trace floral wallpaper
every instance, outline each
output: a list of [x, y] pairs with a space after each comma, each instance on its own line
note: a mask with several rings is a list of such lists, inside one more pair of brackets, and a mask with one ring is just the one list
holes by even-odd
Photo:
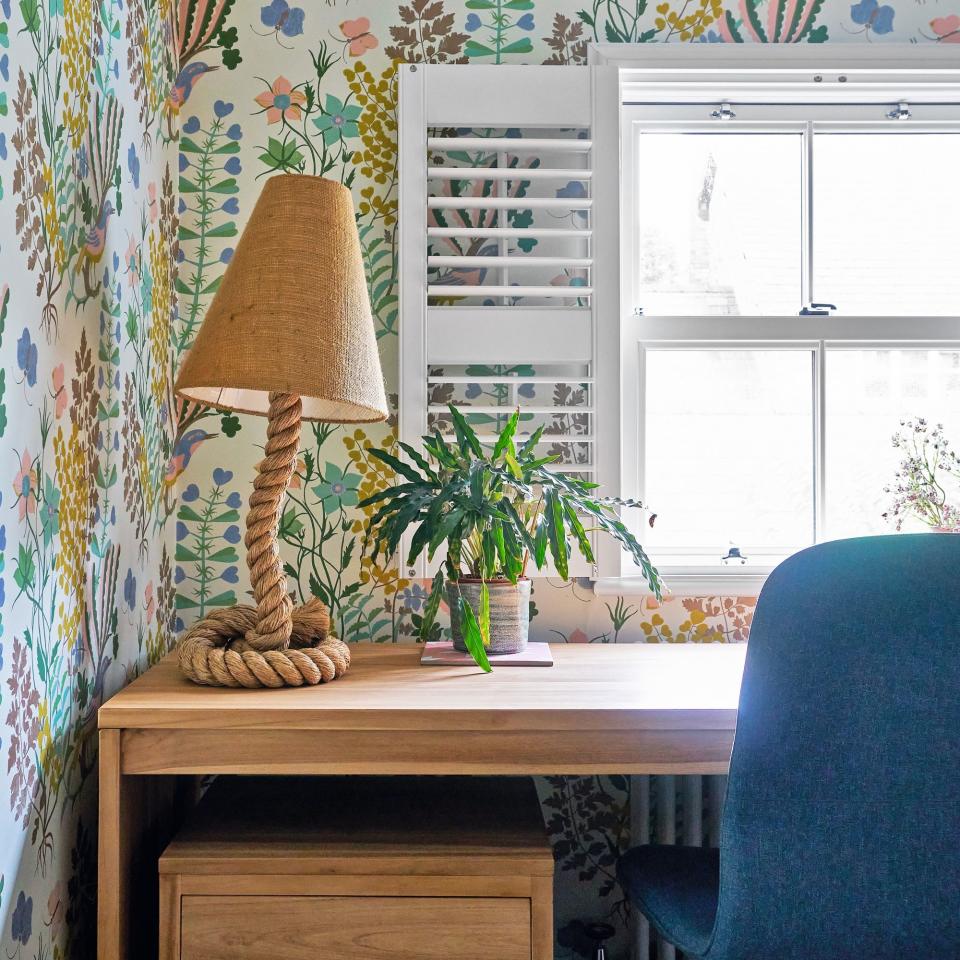
[[178, 418], [170, 400], [176, 310], [177, 174], [175, 78], [178, 37], [171, 4], [93, 0], [0, 0], [0, 482], [0, 951], [6, 959], [93, 957], [95, 948], [97, 710], [103, 700], [164, 654], [173, 642], [175, 485], [170, 468]]
[[[103, 699], [161, 656], [184, 624], [243, 597], [248, 588], [241, 544], [244, 505], [264, 437], [264, 421], [213, 413], [172, 400], [171, 373], [194, 338], [264, 177], [286, 170], [337, 178], [352, 187], [386, 378], [395, 398], [397, 368], [396, 61], [575, 64], [584, 62], [588, 42], [960, 42], [960, 0], [664, 0], [313, 0], [0, 0], [0, 456], [0, 671], [0, 947], [10, 960], [94, 956], [96, 709]], [[301, 598], [323, 597], [344, 639], [385, 643], [412, 640], [425, 599], [425, 585], [362, 556], [362, 498], [392, 483], [368, 447], [392, 443], [394, 422], [368, 427], [308, 426], [280, 534], [291, 583]], [[538, 784], [558, 863], [558, 956], [584, 953], [575, 920], [609, 918], [622, 928], [627, 914], [612, 871], [617, 851], [629, 842], [630, 778], [546, 778]], [[747, 638], [753, 607], [751, 598], [672, 599], [659, 606], [635, 599], [596, 600], [585, 584], [539, 581], [534, 592], [533, 638], [570, 642], [741, 642]], [[272, 279], [278, 297], [298, 280], [296, 263]]]

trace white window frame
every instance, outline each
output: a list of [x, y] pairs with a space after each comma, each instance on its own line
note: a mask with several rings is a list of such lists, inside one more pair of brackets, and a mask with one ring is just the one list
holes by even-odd
[[[620, 67], [622, 115], [621, 244], [624, 265], [632, 261], [637, 203], [631, 194], [635, 122], [648, 128], [669, 119], [716, 129], [704, 105], [739, 104], [737, 127], [745, 130], [752, 121], [759, 127], [801, 130], [813, 122], [849, 130], [904, 130], [956, 128], [960, 98], [960, 51], [918, 49], [904, 45], [895, 50], [778, 48], [775, 56], [764, 49], [716, 46], [676, 49], [599, 44], [591, 47], [590, 62]], [[894, 317], [720, 317], [700, 318], [636, 316], [638, 299], [629, 270], [621, 270], [621, 448], [620, 495], [643, 497], [643, 352], [651, 348], [799, 348], [811, 351], [814, 424], [814, 542], [822, 539], [825, 504], [825, 374], [828, 349], [960, 349], [960, 317], [910, 317], [908, 338], [902, 321]], [[661, 571], [674, 595], [757, 594], [770, 570], [770, 564], [729, 567], [661, 564]], [[598, 577], [594, 590], [601, 595], [649, 592], [637, 569], [624, 563], [618, 576]], [[810, 237], [805, 237], [801, 285], [803, 303], [811, 302]], [[910, 106], [911, 120], [899, 128], [883, 112], [904, 102]], [[609, 475], [601, 477], [607, 490], [611, 485]]]

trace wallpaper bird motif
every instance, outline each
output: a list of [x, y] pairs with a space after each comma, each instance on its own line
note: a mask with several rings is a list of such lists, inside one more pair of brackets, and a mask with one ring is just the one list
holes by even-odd
[[[423, 0], [0, 0], [0, 478], [0, 652], [0, 947], [10, 960], [94, 956], [96, 715], [99, 703], [165, 653], [183, 625], [243, 596], [248, 587], [240, 545], [245, 501], [263, 438], [263, 421], [214, 413], [173, 399], [171, 374], [195, 336], [264, 177], [299, 170], [341, 180], [352, 188], [387, 384], [397, 383], [396, 62], [583, 64], [588, 42], [960, 43], [960, 2], [849, 0]], [[307, 430], [280, 533], [291, 585], [302, 599], [320, 595], [330, 606], [340, 634], [351, 641], [411, 641], [425, 600], [424, 585], [362, 556], [363, 498], [392, 482], [368, 448], [393, 442], [394, 421], [365, 428], [313, 425]], [[558, 862], [558, 956], [582, 953], [574, 919], [626, 919], [612, 864], [630, 834], [628, 777], [542, 779], [538, 786]], [[735, 596], [670, 601], [658, 607], [630, 598], [602, 602], [582, 585], [543, 581], [535, 586], [533, 637], [574, 643], [746, 641], [754, 600]], [[295, 262], [271, 281], [278, 297], [298, 282]]]

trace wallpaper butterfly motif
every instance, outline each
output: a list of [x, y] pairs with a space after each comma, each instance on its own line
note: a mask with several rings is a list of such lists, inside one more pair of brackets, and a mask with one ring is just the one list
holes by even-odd
[[275, 37], [280, 45], [292, 49], [290, 45], [284, 43], [280, 37], [293, 38], [303, 33], [305, 13], [301, 7], [292, 7], [284, 0], [273, 0], [270, 4], [261, 8], [260, 17], [262, 24], [272, 30]]
[[370, 21], [366, 16], [351, 20], [346, 20], [340, 23], [340, 30], [346, 39], [346, 44], [349, 54], [354, 57], [361, 57], [366, 51], [377, 48], [379, 41], [370, 31]]

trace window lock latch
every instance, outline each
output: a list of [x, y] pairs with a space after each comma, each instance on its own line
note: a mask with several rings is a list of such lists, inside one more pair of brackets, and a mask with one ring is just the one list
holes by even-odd
[[893, 120], [909, 120], [911, 117], [911, 112], [909, 106], [906, 102], [900, 102], [891, 110], [886, 115], [887, 118]]
[[828, 303], [823, 303], [815, 302], [803, 307], [799, 312], [799, 316], [829, 316], [831, 312], [838, 309], [836, 305]]
[[726, 565], [738, 563], [742, 564], [746, 564], [748, 557], [742, 553], [741, 548], [731, 543], [725, 556], [721, 557], [721, 562]]
[[711, 117], [722, 120], [731, 120], [736, 118], [736, 114], [729, 102], [723, 102], [719, 108], [711, 112]]

